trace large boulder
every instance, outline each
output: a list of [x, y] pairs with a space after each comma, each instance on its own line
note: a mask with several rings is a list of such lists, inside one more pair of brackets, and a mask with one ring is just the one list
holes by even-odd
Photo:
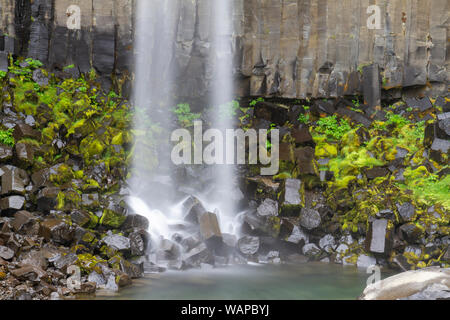
[[198, 218], [199, 220], [200, 232], [203, 239], [210, 249], [215, 249], [219, 247], [222, 243], [222, 235], [219, 224], [217, 216], [215, 213], [208, 212], [203, 214]]
[[442, 285], [447, 287], [447, 294], [450, 289], [450, 269], [444, 269], [437, 267], [432, 267], [424, 269], [404, 272], [377, 282], [366, 287], [363, 293], [359, 298], [361, 300], [391, 300], [402, 299], [410, 297], [424, 291], [432, 285], [437, 284]]

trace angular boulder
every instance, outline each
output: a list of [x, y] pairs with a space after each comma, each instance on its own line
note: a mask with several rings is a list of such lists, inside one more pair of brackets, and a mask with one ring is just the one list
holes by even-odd
[[379, 219], [372, 221], [369, 225], [369, 229], [367, 232], [366, 241], [366, 251], [382, 255], [389, 256], [392, 249], [393, 241], [393, 235], [392, 228], [388, 220], [384, 219]]
[[3, 195], [11, 195], [9, 194], [24, 195], [25, 193], [25, 188], [30, 181], [29, 177], [26, 171], [22, 169], [16, 167], [10, 166], [5, 166], [0, 169], [4, 172], [1, 176], [1, 180], [2, 184], [1, 193]]
[[286, 179], [281, 186], [281, 191], [279, 199], [279, 208], [281, 216], [299, 216], [301, 208], [304, 207], [304, 187], [301, 180], [297, 179]]
[[199, 220], [200, 233], [203, 239], [210, 249], [217, 248], [222, 242], [222, 235], [219, 224], [217, 216], [215, 213], [208, 212], [203, 214], [198, 218]]
[[312, 175], [319, 176], [318, 164], [315, 158], [315, 149], [311, 147], [305, 147], [301, 148], [297, 148], [294, 152], [294, 156], [298, 171], [302, 175]]
[[56, 243], [64, 245], [69, 244], [74, 238], [74, 228], [70, 224], [63, 220], [50, 218], [43, 221], [40, 225], [39, 235], [43, 237], [48, 241], [52, 240]]
[[47, 187], [45, 188], [40, 190], [37, 195], [36, 200], [37, 207], [39, 211], [48, 212], [56, 207], [57, 203], [57, 199], [58, 195], [61, 190], [59, 188], [55, 187]]
[[0, 209], [3, 211], [16, 211], [22, 209], [25, 203], [25, 198], [21, 196], [11, 196], [3, 198], [0, 201]]

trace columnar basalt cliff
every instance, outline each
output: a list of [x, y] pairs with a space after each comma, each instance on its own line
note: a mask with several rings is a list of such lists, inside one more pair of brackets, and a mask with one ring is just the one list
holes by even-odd
[[[318, 98], [360, 94], [363, 90], [361, 83], [363, 66], [374, 64], [379, 67], [379, 78], [386, 96], [398, 98], [404, 90], [399, 89], [419, 88], [436, 95], [447, 92], [449, 58], [447, 52], [447, 42], [449, 26], [449, 3], [445, 0], [372, 1], [366, 0], [349, 0], [337, 1], [313, 0], [234, 0], [235, 52], [235, 74], [240, 83], [238, 94], [242, 96], [252, 95], [291, 98]], [[0, 49], [20, 55], [28, 55], [54, 66], [77, 65], [81, 73], [93, 68], [106, 77], [112, 75], [114, 80], [128, 78], [132, 73], [132, 66], [135, 1], [131, 0], [0, 0], [0, 28], [3, 32], [0, 43]], [[175, 0], [177, 5], [172, 14], [177, 17], [174, 35], [174, 50], [167, 59], [174, 59], [182, 73], [179, 78], [180, 88], [178, 96], [195, 98], [204, 96], [210, 90], [212, 67], [209, 61], [211, 20], [211, 3], [207, 0]], [[73, 4], [80, 7], [80, 28], [68, 29], [78, 13], [67, 9]], [[367, 11], [371, 5], [376, 5], [380, 14], [380, 24], [376, 25], [376, 11]], [[375, 22], [375, 29], [369, 28], [368, 21]], [[194, 69], [196, 77], [191, 76]]]

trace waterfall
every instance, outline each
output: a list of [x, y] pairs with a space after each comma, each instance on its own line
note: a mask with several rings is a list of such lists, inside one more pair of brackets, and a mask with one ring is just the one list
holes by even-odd
[[170, 131], [170, 110], [174, 103], [173, 98], [173, 82], [176, 75], [173, 65], [173, 41], [176, 30], [176, 22], [172, 13], [176, 6], [176, 1], [146, 0], [137, 0], [136, 5], [135, 38], [135, 74], [133, 92], [133, 102], [136, 108], [134, 123], [134, 132], [136, 137], [133, 161], [129, 182], [132, 194], [128, 202], [131, 209], [135, 212], [148, 218], [150, 222], [149, 232], [154, 243], [159, 241], [161, 237], [166, 238], [170, 236], [168, 214], [171, 203], [170, 193], [171, 185], [170, 148], [169, 141]]
[[[214, 110], [212, 114], [214, 118], [212, 122], [215, 128], [219, 129], [222, 133], [222, 137], [226, 138], [226, 129], [233, 129], [233, 118], [229, 113], [233, 106], [234, 91], [233, 82], [233, 52], [232, 48], [233, 30], [233, 20], [232, 11], [233, 1], [223, 0], [213, 0], [212, 52], [211, 54], [215, 70], [213, 79], [211, 101]], [[224, 155], [224, 164], [216, 166], [216, 189], [213, 198], [216, 202], [220, 215], [220, 224], [222, 232], [234, 234], [237, 232], [235, 220], [236, 214], [235, 196], [237, 188], [235, 184], [234, 166], [226, 163], [225, 155], [231, 153], [228, 149], [232, 145], [226, 145]]]
[[[152, 251], [158, 257], [158, 250], [170, 240], [195, 234], [197, 230], [184, 221], [183, 203], [191, 195], [200, 200], [206, 210], [217, 214], [221, 232], [235, 234], [237, 230], [235, 200], [233, 196], [235, 192], [234, 165], [218, 164], [214, 166], [214, 190], [205, 194], [204, 190], [182, 188], [173, 176], [174, 168], [170, 156], [172, 145], [169, 140], [173, 126], [171, 111], [176, 104], [176, 79], [180, 77], [181, 71], [176, 69], [178, 65], [175, 55], [175, 47], [177, 27], [176, 14], [181, 2], [173, 0], [166, 1], [156, 0], [138, 0], [136, 5], [135, 70], [133, 101], [137, 109], [134, 121], [135, 144], [131, 178], [129, 182], [132, 193], [128, 200], [129, 208], [134, 212], [146, 217], [149, 221], [149, 233], [152, 239]], [[233, 128], [232, 116], [223, 117], [224, 109], [229, 108], [233, 99], [232, 40], [232, 11], [231, 2], [227, 0], [211, 0], [210, 7], [212, 16], [209, 39], [211, 43], [209, 63], [213, 69], [209, 102], [213, 108], [211, 125], [225, 134], [225, 130]], [[188, 189], [183, 200], [178, 196]]]

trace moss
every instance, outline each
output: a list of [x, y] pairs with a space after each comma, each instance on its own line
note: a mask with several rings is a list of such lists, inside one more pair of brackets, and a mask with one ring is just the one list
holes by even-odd
[[407, 168], [404, 174], [406, 184], [398, 184], [399, 187], [404, 190], [408, 189], [412, 191], [415, 199], [423, 201], [426, 205], [430, 206], [436, 204], [440, 204], [445, 210], [450, 210], [450, 175], [446, 175], [439, 180], [438, 176], [430, 174], [423, 166], [414, 170]]
[[338, 150], [336, 146], [337, 145], [325, 143], [324, 144], [318, 145], [316, 146], [315, 153], [316, 158], [333, 158], [337, 156], [338, 154]]
[[119, 133], [115, 136], [112, 138], [111, 144], [116, 145], [122, 145], [124, 142], [123, 133], [121, 132]]
[[92, 243], [96, 238], [94, 233], [90, 232], [86, 232], [82, 237], [81, 240], [86, 243]]
[[64, 208], [65, 204], [65, 194], [61, 191], [60, 191], [57, 196], [57, 203], [56, 207], [58, 210], [62, 210]]
[[86, 226], [86, 228], [90, 229], [94, 229], [98, 224], [99, 223], [99, 219], [96, 215], [91, 212], [89, 212], [90, 217], [90, 221], [89, 222]]
[[69, 166], [65, 164], [61, 164], [58, 168], [56, 174], [54, 174], [50, 175], [50, 181], [58, 185], [61, 185], [68, 182], [74, 178], [74, 174], [72, 170]]
[[101, 218], [100, 219], [99, 223], [102, 225], [117, 229], [118, 228], [124, 223], [126, 218], [123, 214], [115, 212], [115, 211], [107, 209], [105, 209]]
[[292, 178], [292, 177], [291, 173], [287, 172], [281, 172], [280, 174], [273, 176], [273, 180], [283, 180]]
[[100, 258], [89, 253], [85, 253], [87, 254], [79, 254], [77, 255], [78, 259], [76, 263], [76, 264], [84, 274], [89, 274], [94, 271], [98, 273], [98, 274], [102, 274], [102, 269], [99, 265], [99, 263], [106, 263], [106, 261]]
[[20, 140], [16, 143], [22, 143], [30, 145], [35, 147], [38, 148], [40, 147], [40, 143], [37, 140], [29, 138], [24, 138]]

